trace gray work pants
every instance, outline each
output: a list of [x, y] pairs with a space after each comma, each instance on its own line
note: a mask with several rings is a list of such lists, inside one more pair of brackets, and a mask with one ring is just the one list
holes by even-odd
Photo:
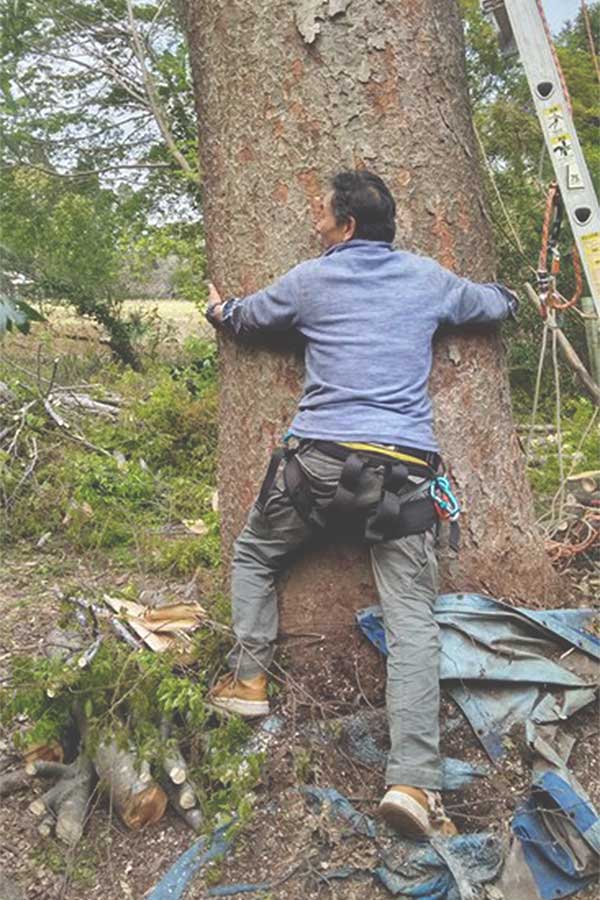
[[[388, 650], [386, 700], [391, 745], [386, 772], [386, 782], [436, 790], [441, 788], [439, 745], [439, 639], [433, 609], [437, 593], [437, 564], [432, 531], [371, 545], [370, 551], [372, 568], [382, 608]], [[272, 661], [278, 628], [278, 612], [275, 579], [304, 545], [315, 538], [315, 530], [298, 515], [284, 490], [282, 463], [262, 512], [254, 505], [244, 529], [235, 543], [232, 576], [232, 601], [233, 625], [237, 642], [229, 658], [230, 668], [241, 678], [249, 678], [268, 668]], [[309, 443], [302, 445], [297, 458], [310, 480], [317, 510], [330, 501], [338, 482], [343, 463], [320, 452]], [[383, 467], [368, 467], [357, 499], [359, 507], [375, 504], [381, 493]], [[427, 490], [428, 482], [408, 484], [402, 499], [415, 499]]]

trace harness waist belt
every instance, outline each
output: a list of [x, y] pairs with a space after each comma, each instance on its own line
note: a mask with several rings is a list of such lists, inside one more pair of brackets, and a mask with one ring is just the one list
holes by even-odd
[[385, 461], [397, 460], [405, 464], [410, 474], [425, 477], [432, 477], [438, 470], [441, 460], [439, 455], [434, 452], [396, 446], [392, 449], [375, 445], [359, 443], [342, 443], [312, 439], [311, 444], [321, 452], [343, 462], [353, 453], [359, 453], [366, 457], [367, 464], [374, 465], [380, 465]]

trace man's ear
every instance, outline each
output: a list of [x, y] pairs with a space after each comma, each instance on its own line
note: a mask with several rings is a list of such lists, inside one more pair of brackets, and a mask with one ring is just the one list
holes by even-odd
[[349, 216], [347, 222], [345, 223], [343, 241], [348, 241], [354, 238], [356, 230], [356, 221], [353, 216]]

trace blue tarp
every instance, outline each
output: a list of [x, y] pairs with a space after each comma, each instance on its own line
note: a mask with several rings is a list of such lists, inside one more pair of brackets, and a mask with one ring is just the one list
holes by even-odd
[[[349, 866], [326, 872], [325, 879], [330, 880], [352, 877], [377, 878], [393, 895], [428, 900], [462, 900], [481, 885], [494, 879], [502, 864], [503, 846], [498, 837], [490, 833], [463, 835], [450, 838], [439, 838], [428, 844], [413, 842], [394, 835], [383, 825], [356, 810], [346, 798], [334, 789], [308, 786], [301, 789], [309, 801], [320, 809], [326, 804], [331, 820], [348, 824], [348, 836], [359, 835], [379, 847], [385, 843], [385, 850], [379, 850], [377, 861], [372, 869]], [[148, 896], [148, 900], [178, 900], [183, 897], [193, 878], [204, 865], [231, 848], [226, 836], [227, 824], [208, 838], [202, 838], [183, 854]], [[280, 880], [258, 883], [239, 883], [215, 886], [205, 890], [206, 897], [225, 897], [271, 890]]]
[[231, 826], [231, 820], [219, 828], [210, 836], [200, 838], [186, 851], [179, 858], [147, 896], [147, 900], [180, 900], [185, 894], [194, 876], [209, 862], [225, 853], [232, 845], [226, 834]]
[[[498, 837], [490, 833], [462, 835], [450, 838], [437, 838], [427, 844], [407, 840], [393, 834], [383, 825], [356, 811], [350, 802], [333, 788], [304, 787], [303, 792], [320, 807], [326, 803], [333, 818], [346, 820], [353, 832], [365, 835], [376, 841], [378, 846], [382, 845], [382, 836], [390, 842], [385, 850], [380, 851], [380, 858], [372, 872], [394, 896], [421, 898], [428, 900], [460, 900], [497, 876], [503, 860], [503, 846]], [[364, 869], [348, 868], [344, 876], [366, 874]]]
[[[364, 710], [335, 720], [335, 738], [342, 739], [347, 753], [358, 761], [372, 768], [384, 770], [387, 759], [387, 751], [381, 744], [387, 745], [387, 722], [385, 710]], [[474, 765], [465, 761], [449, 757], [442, 757], [442, 790], [456, 790], [490, 773], [489, 765]], [[306, 732], [309, 737], [313, 732], [321, 743], [328, 744], [333, 738], [327, 722], [313, 724]]]
[[591, 836], [598, 838], [600, 821], [594, 809], [558, 775], [548, 771], [538, 779], [527, 802], [517, 810], [511, 826], [523, 846], [524, 857], [534, 879], [541, 900], [555, 900], [572, 895], [593, 882], [597, 876], [590, 874], [584, 876], [578, 868], [573, 848], [562, 844], [548, 831], [539, 808], [552, 811], [556, 816], [569, 817], [576, 830], [583, 836], [586, 830], [591, 829]]
[[[440, 627], [441, 646], [440, 677], [447, 690], [466, 716], [491, 759], [496, 761], [504, 751], [502, 739], [516, 721], [550, 722], [564, 719], [594, 699], [595, 687], [589, 673], [594, 669], [593, 661], [600, 659], [600, 639], [585, 628], [598, 612], [593, 610], [533, 610], [513, 608], [497, 600], [475, 594], [450, 594], [440, 596], [436, 602], [435, 617]], [[387, 653], [381, 610], [376, 606], [357, 612], [357, 621], [362, 631], [381, 652]], [[549, 658], [572, 646], [576, 650], [564, 664]], [[559, 699], [546, 692], [547, 685], [560, 693]]]

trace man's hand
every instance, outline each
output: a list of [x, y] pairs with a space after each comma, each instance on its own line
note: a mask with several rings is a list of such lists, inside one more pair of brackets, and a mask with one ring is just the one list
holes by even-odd
[[206, 317], [210, 324], [216, 325], [222, 323], [222, 310], [223, 302], [221, 296], [213, 283], [209, 282], [208, 284], [209, 296], [209, 304], [206, 313]]
[[209, 300], [210, 305], [215, 304], [222, 305], [222, 298], [220, 294], [215, 286], [212, 282], [208, 282]]

